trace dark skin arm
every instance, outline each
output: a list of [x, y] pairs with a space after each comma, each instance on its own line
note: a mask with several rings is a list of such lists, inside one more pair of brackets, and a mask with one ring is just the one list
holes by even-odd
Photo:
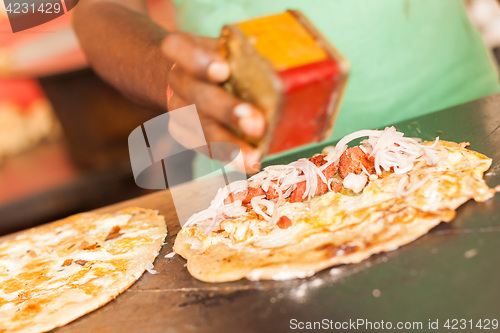
[[[254, 148], [245, 141], [235, 136], [232, 130], [240, 131], [250, 138], [260, 138], [265, 132], [265, 123], [261, 111], [249, 104], [245, 103], [223, 90], [218, 84], [229, 77], [229, 67], [224, 59], [216, 52], [218, 40], [179, 32], [168, 32], [151, 20], [144, 0], [86, 0], [79, 3], [74, 12], [74, 28], [91, 65], [100, 76], [125, 94], [147, 105], [172, 110], [191, 104], [196, 104], [207, 142], [233, 142], [239, 145], [245, 159], [246, 171], [253, 172], [260, 167], [260, 157]], [[169, 84], [173, 94], [167, 102], [167, 88]]]

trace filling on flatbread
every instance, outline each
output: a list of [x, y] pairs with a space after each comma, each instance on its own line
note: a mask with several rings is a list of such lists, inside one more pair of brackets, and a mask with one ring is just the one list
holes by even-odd
[[[392, 126], [382, 130], [361, 130], [345, 137], [334, 147], [326, 147], [321, 154], [284, 165], [270, 166], [247, 180], [234, 182], [220, 189], [208, 208], [192, 216], [183, 227], [176, 240], [174, 250], [188, 260], [187, 268], [194, 277], [207, 282], [219, 282], [247, 278], [252, 280], [269, 279], [277, 280], [306, 277], [332, 265], [358, 262], [376, 253], [393, 250], [423, 235], [442, 221], [449, 222], [455, 215], [455, 209], [468, 200], [484, 201], [492, 197], [495, 191], [487, 186], [482, 178], [483, 174], [491, 165], [491, 158], [464, 148], [468, 145], [443, 141], [423, 142], [418, 139], [406, 137]], [[348, 148], [348, 142], [365, 137], [360, 145]]]
[[152, 263], [160, 250], [167, 231], [164, 218], [153, 211], [140, 208], [129, 208], [112, 214], [83, 213], [58, 221], [21, 232], [11, 239], [0, 243], [0, 332], [44, 332], [63, 325], [109, 302], [134, 283], [147, 270], [155, 274]]

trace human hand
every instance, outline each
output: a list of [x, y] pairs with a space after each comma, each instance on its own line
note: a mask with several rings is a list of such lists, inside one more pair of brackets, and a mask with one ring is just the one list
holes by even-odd
[[[223, 57], [217, 53], [218, 40], [179, 32], [175, 32], [167, 35], [162, 44], [162, 52], [174, 65], [168, 75], [169, 86], [173, 94], [167, 98], [168, 109], [173, 110], [192, 104], [196, 106], [207, 142], [232, 142], [237, 144], [243, 153], [244, 167], [248, 173], [255, 173], [261, 166], [259, 161], [261, 157], [258, 151], [244, 139], [260, 139], [264, 135], [266, 123], [262, 112], [254, 106], [244, 102], [224, 90], [219, 84], [227, 80], [230, 74], [229, 66]], [[236, 136], [235, 132], [242, 134], [243, 139]], [[185, 131], [187, 136], [190, 131]]]

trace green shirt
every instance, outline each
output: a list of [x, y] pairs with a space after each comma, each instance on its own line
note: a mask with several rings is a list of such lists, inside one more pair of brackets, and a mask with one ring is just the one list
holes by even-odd
[[470, 23], [461, 0], [186, 0], [176, 0], [178, 7], [178, 18], [182, 30], [213, 37], [218, 36], [222, 25], [259, 16], [281, 12], [287, 9], [300, 9], [339, 50], [351, 63], [351, 71], [347, 88], [331, 139], [335, 140], [355, 130], [378, 128], [492, 94], [500, 91], [496, 68], [479, 35]]

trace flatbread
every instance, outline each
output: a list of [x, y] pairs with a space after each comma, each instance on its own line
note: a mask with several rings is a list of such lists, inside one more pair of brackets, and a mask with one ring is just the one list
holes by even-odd
[[129, 208], [110, 214], [81, 213], [53, 223], [30, 229], [19, 234], [13, 239], [0, 243], [0, 332], [43, 332], [64, 325], [85, 314], [96, 309], [110, 301], [134, 283], [147, 269], [152, 271], [153, 267], [152, 263], [159, 252], [167, 232], [164, 218], [153, 211], [140, 208]]
[[[218, 221], [215, 228], [207, 230], [208, 221], [199, 221], [185, 226], [177, 236], [173, 249], [187, 260], [187, 269], [195, 278], [208, 282], [234, 281], [243, 278], [254, 280], [282, 280], [307, 277], [330, 266], [341, 264], [357, 263], [376, 253], [393, 250], [418, 238], [443, 221], [448, 223], [455, 217], [455, 209], [468, 200], [485, 201], [492, 197], [495, 191], [487, 186], [482, 178], [483, 174], [491, 165], [491, 159], [479, 153], [465, 149], [466, 145], [443, 141], [423, 143], [424, 147], [433, 147], [437, 163], [431, 165], [425, 160], [420, 160], [407, 172], [384, 172], [377, 176], [370, 176], [367, 184], [359, 195], [344, 191], [336, 192], [331, 191], [302, 202], [294, 203], [287, 201], [273, 213], [277, 219], [265, 220], [249, 206], [243, 215]], [[281, 229], [275, 221], [281, 216], [287, 216], [292, 224]]]

